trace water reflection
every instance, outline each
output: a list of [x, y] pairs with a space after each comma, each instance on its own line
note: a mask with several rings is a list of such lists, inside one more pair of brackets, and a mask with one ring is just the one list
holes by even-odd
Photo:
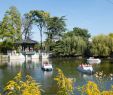
[[20, 66], [20, 68], [25, 61], [23, 60], [10, 60], [7, 64], [9, 65], [7, 66], [13, 67]]
[[11, 60], [7, 63], [8, 65], [8, 67], [14, 68], [18, 67], [26, 69], [33, 69], [38, 66], [39, 62], [40, 61], [36, 59], [34, 60], [25, 60], [27, 61], [23, 60]]
[[0, 69], [4, 69], [7, 65], [8, 61], [0, 61]]
[[[26, 76], [28, 74], [32, 76], [36, 81], [42, 85], [41, 88], [45, 91], [43, 95], [55, 95], [57, 87], [56, 86], [56, 82], [54, 80], [55, 75], [56, 77], [57, 71], [56, 73], [56, 68], [60, 68], [68, 78], [76, 79], [75, 85], [77, 86], [82, 85], [86, 83], [90, 80], [96, 82], [97, 79], [96, 78], [94, 75], [88, 75], [78, 72], [76, 68], [77, 68], [78, 65], [85, 62], [85, 60], [80, 60], [73, 58], [67, 58], [63, 59], [61, 58], [57, 59], [53, 58], [55, 59], [49, 59], [37, 60], [39, 59], [33, 60], [26, 60], [28, 61], [20, 60], [12, 60], [8, 62], [3, 62], [3, 65], [1, 62], [0, 69], [0, 86], [3, 88], [6, 83], [10, 80], [13, 79], [16, 74], [20, 71], [22, 72], [23, 76]], [[107, 80], [107, 78], [109, 74], [113, 74], [113, 63], [112, 65], [109, 61], [103, 60], [102, 59], [102, 63], [98, 65], [93, 65], [93, 66], [96, 71], [97, 72], [102, 71], [106, 74], [105, 81], [107, 81], [105, 85], [109, 86], [109, 88], [112, 83], [113, 85], [113, 81]], [[41, 65], [43, 62], [47, 62], [51, 64], [52, 64], [53, 68], [54, 68], [53, 71], [50, 72], [44, 71], [41, 69]], [[79, 95], [76, 92], [75, 90], [76, 95]]]
[[47, 79], [52, 77], [53, 71], [43, 71], [44, 75], [44, 79]]
[[26, 60], [28, 61], [20, 60], [11, 60], [8, 62], [9, 61], [5, 62], [7, 61], [0, 63], [0, 86], [4, 86], [9, 80], [13, 79], [16, 74], [20, 71], [24, 74], [22, 75], [25, 75], [29, 73], [31, 69], [32, 70], [39, 68], [40, 64], [39, 65], [39, 60]]
[[83, 79], [87, 81], [91, 80], [92, 82], [93, 80], [93, 75], [89, 75], [81, 73], [79, 73], [79, 78], [80, 76], [82, 80]]

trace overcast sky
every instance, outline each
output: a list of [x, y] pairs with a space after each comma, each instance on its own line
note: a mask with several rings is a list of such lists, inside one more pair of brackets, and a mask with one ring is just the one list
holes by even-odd
[[[1, 21], [3, 17], [6, 10], [9, 9], [10, 6], [16, 6], [20, 13], [21, 13], [21, 17], [24, 13], [30, 12], [29, 11], [34, 9], [43, 10], [48, 12], [53, 16], [66, 16], [67, 21], [66, 19], [67, 29], [72, 31], [73, 27], [77, 27], [84, 28], [88, 29], [92, 36], [100, 34], [107, 34], [111, 32], [113, 32], [113, 0], [0, 0], [0, 21]], [[32, 38], [38, 41], [40, 40], [39, 33], [37, 28], [33, 28], [35, 29], [31, 30], [35, 33], [32, 36]], [[44, 36], [43, 39], [45, 38]]]

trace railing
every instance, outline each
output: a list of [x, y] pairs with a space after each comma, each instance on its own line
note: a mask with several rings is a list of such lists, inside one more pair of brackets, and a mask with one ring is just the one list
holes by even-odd
[[37, 52], [33, 51], [22, 51], [22, 54], [25, 55], [33, 55]]

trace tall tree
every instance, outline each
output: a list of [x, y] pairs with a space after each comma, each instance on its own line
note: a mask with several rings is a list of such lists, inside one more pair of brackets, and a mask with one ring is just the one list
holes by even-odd
[[73, 35], [82, 37], [83, 38], [86, 40], [87, 40], [91, 37], [90, 32], [89, 34], [87, 29], [83, 29], [78, 27], [74, 27], [76, 28], [72, 28], [74, 29], [70, 32], [68, 32], [68, 35], [71, 36]]
[[65, 21], [65, 17], [63, 16], [61, 17], [50, 17], [47, 22], [47, 27], [48, 31], [46, 33], [48, 37], [48, 39], [54, 40], [55, 39], [59, 39], [62, 35], [63, 31], [64, 33], [66, 29], [65, 26], [66, 26]]
[[60, 39], [65, 31], [66, 30], [65, 25], [66, 27], [65, 21], [65, 17], [64, 16], [60, 17], [50, 17], [47, 21], [47, 32], [44, 33], [48, 36], [47, 37], [46, 41], [47, 45], [46, 45], [48, 49], [49, 47], [49, 51], [53, 50], [52, 49], [52, 47], [53, 43], [57, 40], [61, 40]]
[[1, 21], [1, 26], [2, 40], [6, 42], [14, 43], [16, 40], [20, 40], [21, 38], [21, 17], [19, 12], [16, 8], [16, 7], [13, 6], [9, 8], [10, 9], [6, 11], [2, 22]]
[[1, 41], [3, 37], [2, 28], [2, 22], [0, 22], [0, 39]]
[[22, 21], [22, 33], [24, 37], [24, 39], [29, 38], [30, 38], [31, 34], [32, 34], [31, 31], [33, 23], [33, 18], [31, 13], [27, 13], [23, 15], [25, 16], [24, 17]]
[[42, 41], [43, 33], [46, 28], [46, 24], [47, 26], [46, 22], [49, 17], [49, 13], [41, 10], [34, 10], [30, 11], [30, 14], [32, 14], [32, 19], [34, 23], [38, 28], [40, 32], [41, 42], [41, 50], [42, 48]]
[[[4, 31], [6, 33], [10, 32], [13, 36], [14, 41], [15, 40], [17, 40], [21, 39], [21, 17], [19, 12], [16, 7], [13, 6], [9, 8], [10, 9], [6, 11], [5, 16], [3, 20], [3, 24], [7, 25], [6, 26], [5, 28], [8, 30]], [[8, 29], [9, 27], [9, 31]]]

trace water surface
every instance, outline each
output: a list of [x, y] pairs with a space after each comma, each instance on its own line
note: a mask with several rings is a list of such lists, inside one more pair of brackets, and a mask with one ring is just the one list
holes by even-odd
[[[76, 79], [76, 82], [74, 84], [74, 89], [75, 87], [74, 93], [77, 95], [79, 95], [79, 92], [77, 92], [76, 87], [80, 86], [87, 83], [87, 81], [89, 81], [90, 80], [95, 82], [98, 83], [98, 79], [93, 75], [89, 75], [83, 74], [77, 71], [77, 69], [76, 69], [78, 65], [85, 62], [86, 60], [87, 59], [81, 60], [82, 59], [68, 58], [59, 58], [57, 59], [53, 58], [55, 59], [43, 60], [44, 61], [42, 62], [47, 61], [52, 64], [54, 69], [50, 72], [44, 71], [41, 69], [41, 65], [42, 61], [41, 60], [37, 60], [27, 61], [26, 62], [23, 60], [12, 60], [9, 62], [1, 62], [0, 69], [0, 91], [4, 90], [3, 89], [3, 88], [9, 80], [13, 79], [16, 74], [20, 71], [22, 72], [23, 77], [28, 74], [32, 76], [37, 82], [41, 84], [41, 88], [45, 91], [41, 94], [46, 95], [55, 95], [57, 91], [56, 81], [55, 83], [54, 78], [56, 76], [57, 72], [56, 73], [56, 68], [60, 68], [64, 73], [67, 77], [74, 79]], [[103, 71], [106, 76], [99, 85], [105, 85], [103, 86], [104, 88], [102, 89], [109, 89], [113, 82], [111, 79], [108, 79], [109, 75], [109, 74], [113, 73], [113, 65], [112, 60], [102, 60], [102, 63], [97, 65], [92, 65], [96, 72]]]

